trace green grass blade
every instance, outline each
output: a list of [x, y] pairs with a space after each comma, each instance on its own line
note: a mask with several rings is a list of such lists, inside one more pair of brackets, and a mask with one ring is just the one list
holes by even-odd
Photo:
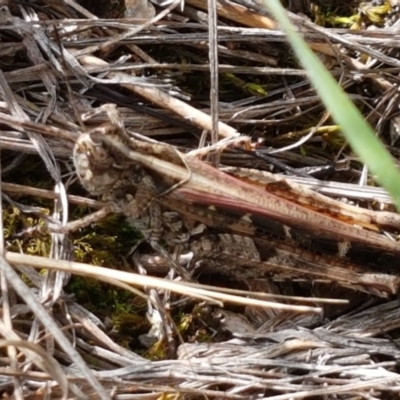
[[400, 209], [400, 173], [394, 162], [394, 160], [382, 143], [375, 135], [375, 133], [348, 96], [340, 87], [318, 58], [295, 30], [279, 0], [264, 0], [265, 5], [280, 25], [300, 62], [307, 71], [310, 80], [325, 105], [330, 112], [336, 123], [340, 125], [345, 136], [351, 146], [373, 174], [376, 181], [390, 193], [399, 211]]

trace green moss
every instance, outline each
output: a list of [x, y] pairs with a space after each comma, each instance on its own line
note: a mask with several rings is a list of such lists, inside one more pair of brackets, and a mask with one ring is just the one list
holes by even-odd
[[222, 89], [223, 91], [223, 86], [228, 84], [233, 84], [235, 88], [241, 89], [244, 93], [251, 95], [258, 96], [262, 97], [267, 95], [267, 85], [263, 84], [262, 85], [255, 81], [246, 81], [231, 73], [223, 73], [221, 81]]
[[386, 1], [375, 5], [371, 2], [362, 2], [338, 3], [333, 4], [329, 3], [325, 4], [321, 3], [313, 3], [311, 6], [311, 11], [316, 24], [323, 26], [346, 28], [357, 30], [364, 29], [369, 25], [382, 26], [391, 13], [392, 9], [390, 2]]
[[[25, 254], [46, 257], [48, 258], [51, 244], [51, 236], [46, 230], [46, 224], [41, 218], [33, 216], [30, 214], [22, 213], [17, 207], [11, 206], [5, 206], [3, 210], [3, 232], [7, 250], [10, 251], [20, 252], [22, 249]], [[49, 209], [42, 209], [43, 214], [49, 214]]]
[[[120, 345], [134, 350], [139, 353], [140, 345], [137, 338], [140, 334], [147, 333], [150, 328], [146, 315], [147, 309], [147, 303], [142, 297], [136, 296], [131, 292], [96, 280], [82, 277], [73, 277], [65, 290], [74, 294], [78, 302], [103, 320], [108, 319], [111, 324], [112, 338]], [[72, 235], [75, 259], [77, 261], [114, 269], [125, 269], [129, 262], [126, 257], [141, 235], [131, 227], [124, 217], [116, 215], [111, 215], [106, 218]], [[75, 217], [81, 217], [80, 212], [85, 210], [81, 208], [74, 211]]]

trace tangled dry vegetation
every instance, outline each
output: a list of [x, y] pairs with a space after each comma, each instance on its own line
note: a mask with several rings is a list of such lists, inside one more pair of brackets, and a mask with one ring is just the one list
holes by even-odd
[[[169, 343], [146, 341], [151, 325], [146, 317], [147, 301], [134, 287], [144, 290], [154, 284], [150, 277], [138, 282], [131, 256], [138, 234], [122, 217], [113, 214], [87, 227], [60, 234], [56, 228], [98, 209], [103, 205], [84, 191], [76, 179], [71, 158], [74, 144], [80, 133], [107, 122], [107, 114], [98, 112], [105, 103], [116, 103], [127, 130], [176, 146], [182, 151], [203, 145], [202, 133], [210, 130], [210, 79], [208, 55], [208, 17], [206, 0], [187, 0], [182, 11], [178, 3], [161, 4], [116, 0], [1, 0], [0, 49], [0, 135], [3, 207], [2, 217], [5, 258], [1, 260], [2, 317], [0, 324], [3, 348], [0, 371], [1, 392], [4, 398], [199, 399], [394, 399], [399, 397], [400, 377], [397, 364], [400, 354], [395, 338], [400, 327], [399, 300], [382, 299], [356, 292], [346, 293], [334, 286], [318, 295], [335, 299], [351, 298], [350, 307], [334, 301], [324, 307], [324, 314], [270, 310], [241, 303], [223, 309], [190, 296], [190, 292], [170, 295], [168, 314], [173, 321]], [[221, 154], [222, 165], [249, 166], [294, 175], [293, 179], [312, 188], [315, 183], [310, 174], [330, 182], [320, 191], [367, 207], [392, 209], [390, 198], [380, 188], [359, 188], [358, 184], [372, 183], [321, 104], [277, 26], [257, 3], [218, 1], [219, 107], [220, 133], [228, 137], [233, 131], [249, 135], [266, 150], [264, 158], [232, 151]], [[391, 150], [398, 157], [398, 115], [399, 31], [395, 3], [304, 3], [292, 1], [288, 6], [294, 23]], [[219, 285], [235, 289], [248, 289], [224, 276]], [[204, 276], [202, 283], [213, 283], [216, 278]], [[79, 262], [71, 275], [71, 261]], [[241, 291], [235, 297], [247, 298]]]

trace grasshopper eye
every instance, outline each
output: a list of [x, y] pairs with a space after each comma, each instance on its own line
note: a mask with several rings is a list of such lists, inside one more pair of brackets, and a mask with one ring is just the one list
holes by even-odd
[[100, 132], [97, 131], [97, 129], [87, 134], [87, 137], [89, 137], [85, 140], [92, 142], [90, 143], [94, 146], [102, 146], [103, 144], [103, 143]]

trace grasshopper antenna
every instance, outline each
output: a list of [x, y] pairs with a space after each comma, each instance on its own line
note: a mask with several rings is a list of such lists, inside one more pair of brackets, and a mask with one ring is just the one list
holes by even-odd
[[71, 71], [65, 59], [63, 51], [64, 51], [56, 24], [53, 24], [55, 37], [58, 46], [60, 51], [61, 64], [65, 73], [61, 75], [65, 82], [67, 90], [68, 96], [69, 101], [72, 108], [75, 116], [81, 128], [81, 132], [85, 132], [85, 126], [73, 100], [73, 92], [71, 87], [69, 83], [67, 71]]

